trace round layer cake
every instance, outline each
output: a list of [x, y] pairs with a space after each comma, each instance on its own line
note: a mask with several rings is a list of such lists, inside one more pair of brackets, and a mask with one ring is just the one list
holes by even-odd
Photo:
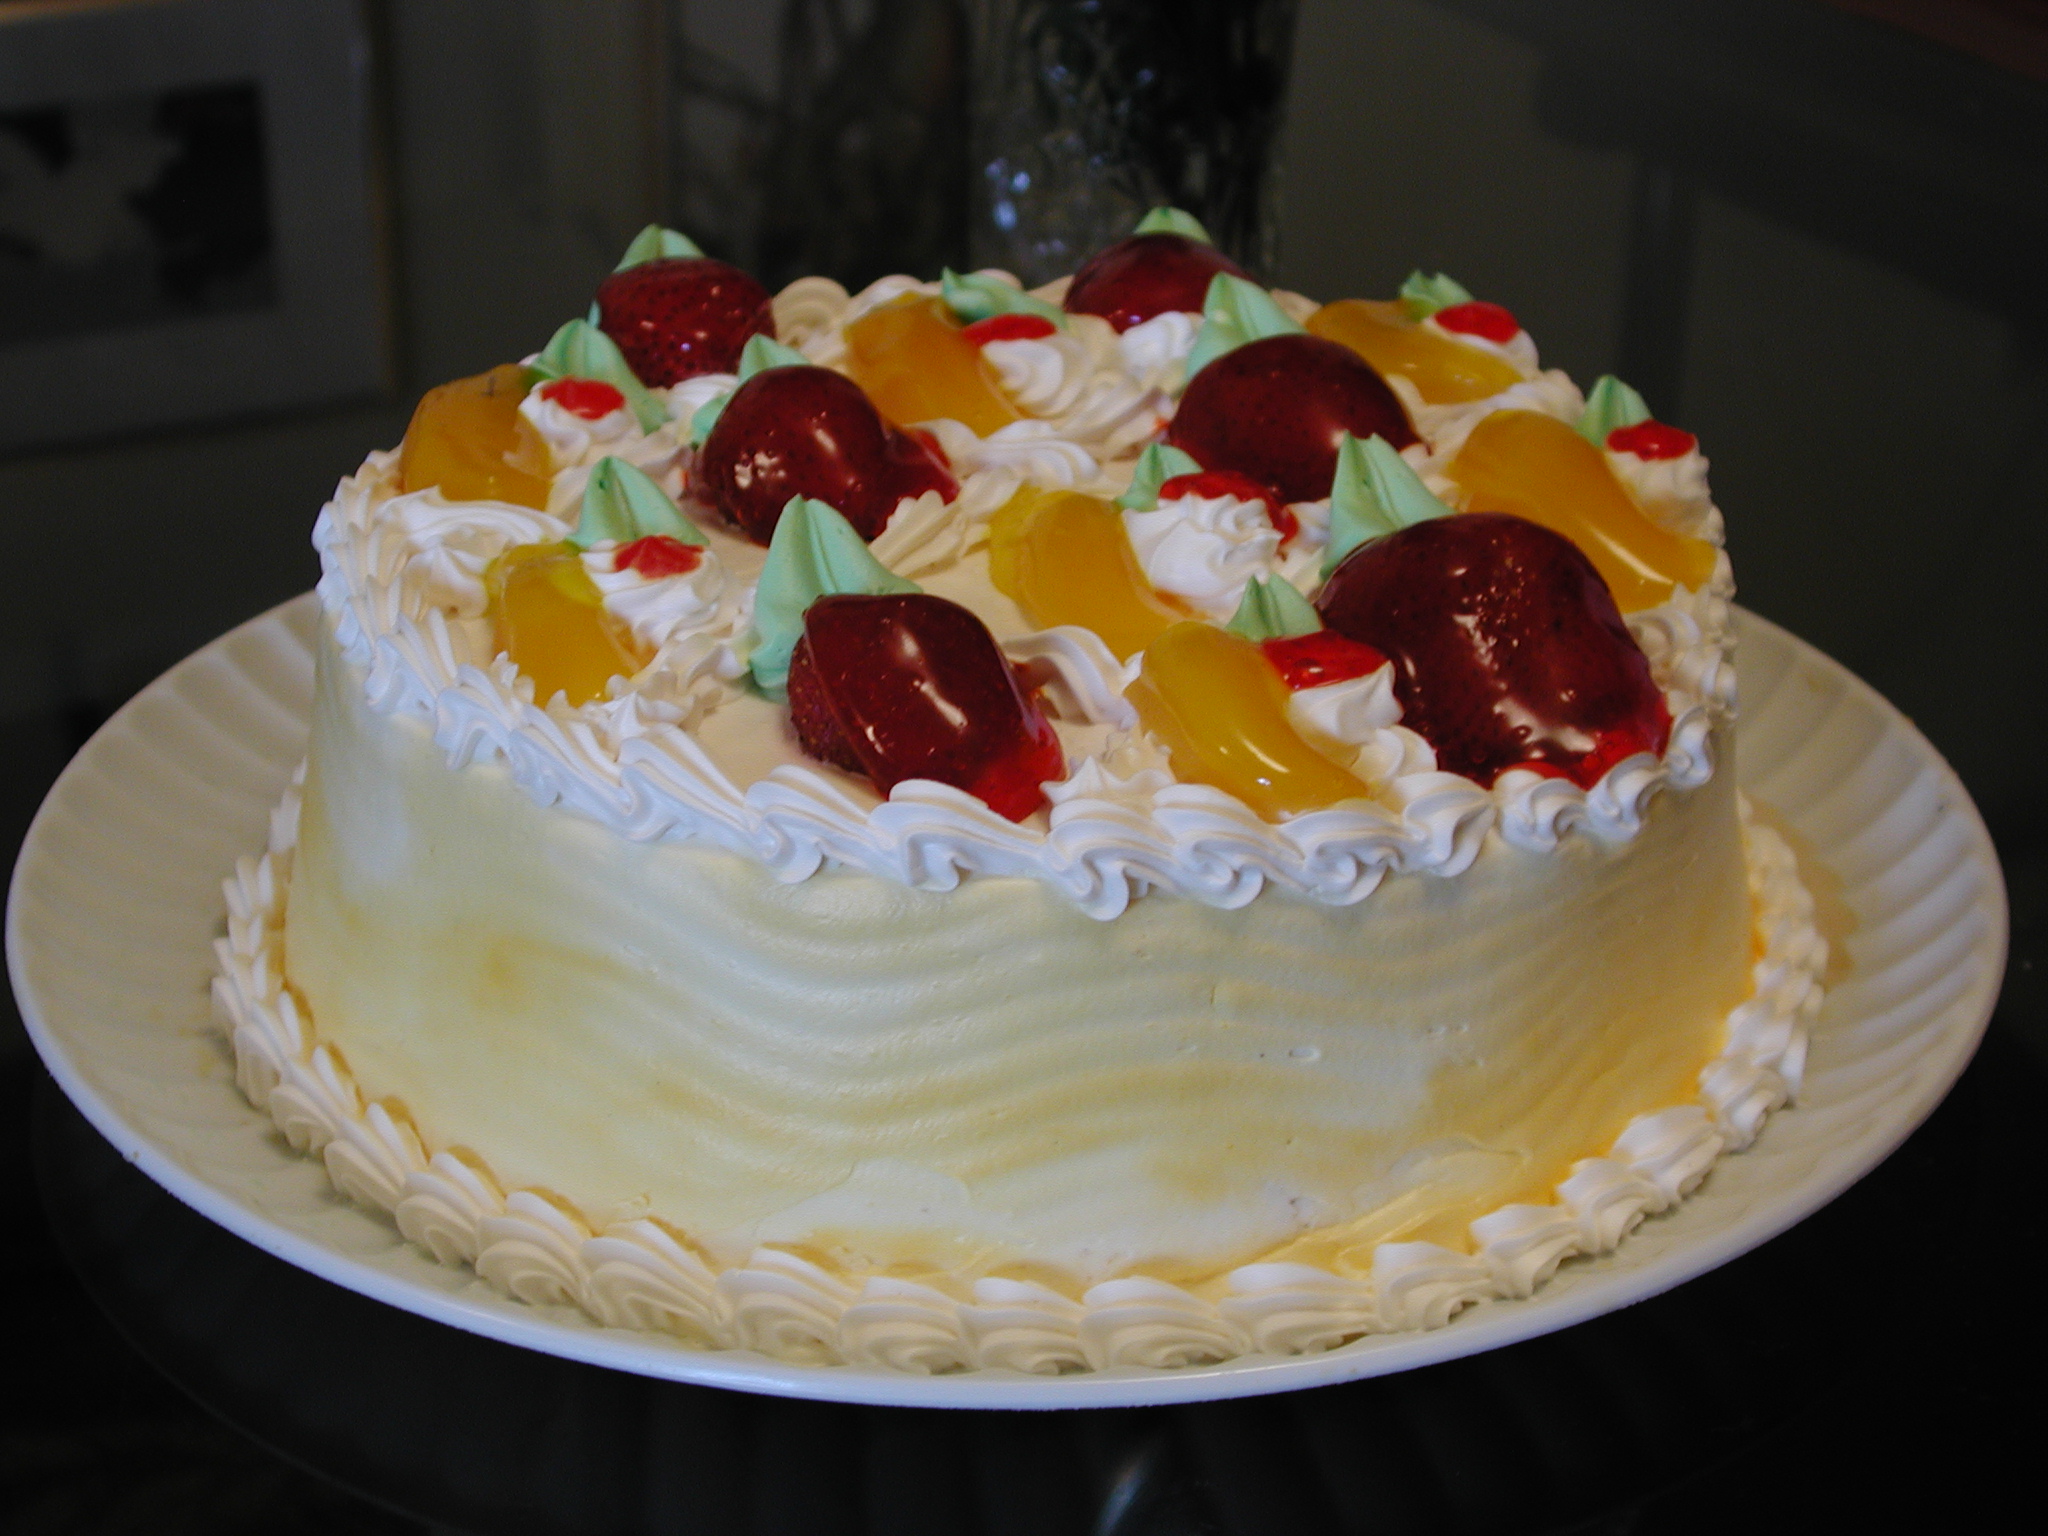
[[[1313, 305], [1203, 260], [1197, 230], [1174, 214], [1101, 270], [1197, 265], [1194, 295], [1091, 278], [1028, 295], [1000, 273], [844, 291], [810, 278], [768, 303], [668, 232], [649, 231], [598, 297], [603, 329], [577, 321], [527, 363], [430, 396], [400, 453], [374, 455], [321, 516], [323, 620], [309, 762], [263, 857], [237, 872], [217, 992], [250, 1096], [413, 1239], [518, 1295], [717, 1346], [916, 1369], [1166, 1366], [1443, 1322], [1469, 1300], [1520, 1293], [1679, 1198], [1795, 1088], [1822, 953], [1785, 846], [1747, 818], [1733, 784], [1727, 565], [1697, 448], [1610, 380], [1584, 399], [1499, 308], [1418, 278], [1398, 305]], [[655, 281], [701, 297], [681, 353], [652, 347]], [[789, 451], [792, 421], [832, 452]]]

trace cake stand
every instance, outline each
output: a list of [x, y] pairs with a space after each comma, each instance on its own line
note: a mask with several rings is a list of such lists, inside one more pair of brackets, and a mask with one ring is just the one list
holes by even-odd
[[1934, 1107], [1970, 1058], [1997, 996], [2007, 938], [2003, 884], [1989, 838], [1960, 781], [1903, 716], [1840, 666], [1764, 619], [1742, 615], [1739, 782], [1796, 848], [1835, 956], [1799, 1106], [1777, 1114], [1750, 1150], [1720, 1162], [1698, 1193], [1602, 1258], [1572, 1260], [1533, 1299], [1482, 1303], [1438, 1331], [1374, 1336], [1323, 1354], [1241, 1359], [1175, 1371], [1130, 1368], [1044, 1379], [994, 1370], [927, 1378], [859, 1367], [791, 1365], [741, 1351], [698, 1351], [658, 1336], [603, 1329], [568, 1308], [535, 1308], [498, 1296], [468, 1271], [441, 1267], [400, 1239], [392, 1224], [335, 1196], [318, 1161], [296, 1155], [235, 1088], [232, 1059], [209, 1014], [210, 942], [222, 928], [221, 880], [237, 858], [264, 846], [268, 816], [305, 747], [316, 604], [303, 596], [234, 630], [166, 673], [113, 717], [64, 771], [35, 820], [14, 873], [6, 926], [9, 966], [22, 1015], [51, 1074], [103, 1137], [176, 1197], [258, 1247], [339, 1285], [443, 1323], [551, 1354], [645, 1375], [756, 1392], [878, 1405], [1031, 1408], [1162, 1404], [1278, 1392], [1395, 1372], [1528, 1339], [1651, 1297], [1746, 1252], [1818, 1209], [1885, 1158]]

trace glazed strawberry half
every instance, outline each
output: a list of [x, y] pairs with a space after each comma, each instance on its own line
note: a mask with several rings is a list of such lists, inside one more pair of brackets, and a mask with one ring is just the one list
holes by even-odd
[[1065, 777], [1065, 755], [1049, 722], [977, 616], [961, 605], [927, 593], [876, 596], [845, 594], [822, 597], [808, 609], [787, 679], [791, 720], [806, 754], [866, 777], [883, 796], [904, 779], [933, 779], [972, 794], [1003, 816], [1019, 822], [1045, 804], [1042, 784]]
[[643, 262], [611, 275], [600, 285], [596, 296], [600, 329], [616, 343], [635, 375], [650, 388], [665, 388], [696, 375], [736, 371], [741, 351], [751, 335], [776, 336], [771, 297], [762, 285], [741, 269], [708, 257], [667, 257]]

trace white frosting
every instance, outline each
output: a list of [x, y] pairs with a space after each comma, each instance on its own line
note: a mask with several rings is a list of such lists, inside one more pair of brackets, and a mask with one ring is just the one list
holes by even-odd
[[607, 609], [627, 623], [637, 640], [658, 651], [675, 638], [708, 630], [718, 622], [725, 585], [724, 569], [715, 551], [706, 548], [696, 569], [680, 575], [651, 578], [632, 568], [618, 569], [615, 564], [616, 544], [604, 540], [584, 553], [582, 563], [601, 593]]
[[402, 1233], [444, 1263], [469, 1263], [492, 1286], [535, 1305], [577, 1305], [606, 1326], [658, 1329], [699, 1347], [752, 1349], [789, 1361], [861, 1363], [914, 1373], [989, 1367], [1047, 1373], [1131, 1365], [1170, 1369], [1253, 1353], [1291, 1354], [1328, 1349], [1372, 1333], [1441, 1326], [1475, 1301], [1527, 1297], [1571, 1256], [1610, 1252], [1642, 1219], [1673, 1206], [1701, 1182], [1719, 1155], [1749, 1146], [1769, 1111], [1796, 1096], [1826, 957], [1790, 848], [1753, 821], [1745, 826], [1753, 914], [1762, 944], [1750, 997], [1729, 1016], [1726, 1045], [1701, 1073], [1699, 1099], [1636, 1116], [1605, 1155], [1577, 1162], [1549, 1204], [1509, 1204], [1470, 1222], [1470, 1253], [1429, 1242], [1380, 1241], [1363, 1272], [1281, 1261], [1241, 1265], [1206, 1295], [1139, 1274], [1095, 1283], [1075, 1299], [1031, 1282], [983, 1277], [962, 1295], [904, 1278], [843, 1276], [770, 1243], [720, 1264], [672, 1229], [633, 1213], [603, 1223], [543, 1190], [505, 1187], [475, 1158], [444, 1151], [429, 1157], [401, 1109], [365, 1101], [342, 1062], [318, 1040], [283, 978], [281, 939], [298, 823], [296, 787], [274, 817], [269, 851], [240, 861], [227, 885], [228, 935], [216, 944], [215, 1008], [235, 1047], [238, 1083], [296, 1147], [320, 1153], [338, 1189], [362, 1204], [393, 1213]]
[[[1038, 483], [1067, 484], [1093, 477], [1095, 457], [1129, 457], [1170, 415], [1176, 358], [1164, 358], [1164, 373], [1129, 366], [1115, 330], [1095, 316], [1066, 316], [1066, 328], [1048, 337], [993, 342], [982, 348], [1004, 391], [1029, 417], [987, 439], [988, 449], [958, 422], [922, 423], [939, 432], [950, 459], [966, 467], [1002, 462], [1009, 443], [1020, 439], [1041, 446], [1055, 440], [1085, 455], [1089, 463], [1070, 480], [1032, 478]], [[844, 370], [846, 324], [905, 293], [937, 294], [940, 286], [899, 275], [882, 278], [852, 296], [830, 279], [802, 278], [783, 290], [774, 300], [778, 337], [817, 364]], [[991, 268], [979, 274], [1016, 287], [1014, 276]], [[1172, 338], [1161, 335], [1157, 345], [1171, 348]]]
[[[1436, 771], [1403, 772], [1386, 783], [1380, 804], [1352, 804], [1270, 824], [1233, 797], [1202, 785], [1167, 784], [1142, 802], [1063, 797], [1043, 816], [1014, 825], [957, 789], [907, 780], [882, 804], [853, 781], [794, 756], [734, 760], [730, 770], [690, 730], [706, 711], [734, 699], [739, 665], [729, 645], [669, 645], [623, 698], [574, 709], [534, 706], [529, 683], [492, 658], [481, 622], [481, 568], [508, 544], [564, 538], [567, 525], [542, 513], [485, 503], [448, 505], [434, 492], [393, 495], [391, 454], [375, 454], [324, 509], [314, 532], [325, 570], [319, 590], [347, 658], [368, 674], [371, 707], [427, 718], [453, 767], [484, 758], [506, 762], [536, 803], [561, 803], [629, 838], [703, 839], [757, 857], [784, 880], [803, 879], [831, 860], [927, 890], [947, 890], [972, 873], [1031, 875], [1052, 885], [1093, 915], [1112, 918], [1136, 895], [1155, 888], [1223, 907], [1242, 905], [1269, 883], [1335, 906], [1360, 900], [1387, 872], [1453, 875], [1465, 868], [1490, 827], [1512, 843], [1547, 849], [1561, 830], [1617, 841], [1634, 836], [1655, 793], [1703, 784], [1714, 770], [1710, 734], [1725, 702], [1695, 688], [1722, 675], [1720, 630], [1677, 602], [1631, 618], [1638, 634], [1651, 636], [1674, 722], [1663, 760], [1621, 763], [1592, 792], [1564, 782], [1508, 774], [1491, 789]], [[972, 570], [958, 565], [932, 579], [989, 613], [1005, 604]], [[744, 633], [744, 596], [731, 599], [729, 634]], [[764, 719], [753, 732], [783, 739]], [[1104, 674], [1099, 693], [1123, 686]], [[973, 544], [971, 518], [957, 543]]]
[[1366, 744], [1376, 733], [1397, 725], [1403, 712], [1393, 689], [1393, 667], [1387, 663], [1369, 674], [1296, 691], [1290, 695], [1289, 712], [1297, 726], [1329, 740], [1357, 745]]
[[1437, 336], [1491, 355], [1508, 362], [1528, 377], [1533, 377], [1539, 370], [1538, 354], [1533, 338], [1524, 330], [1519, 330], [1505, 342], [1498, 342], [1476, 333], [1450, 329], [1440, 324], [1434, 314], [1422, 320], [1421, 328]]
[[1047, 421], [1059, 435], [1090, 448], [1100, 457], [1132, 455], [1171, 416], [1171, 395], [1130, 368], [1117, 333], [1107, 322], [1093, 315], [1068, 315], [1065, 330], [1046, 337], [990, 342], [980, 350], [995, 368], [1006, 394], [1033, 417]]
[[1116, 342], [1125, 368], [1140, 383], [1175, 397], [1185, 381], [1185, 363], [1201, 326], [1201, 314], [1167, 310], [1120, 333]]
[[1278, 551], [1281, 537], [1261, 500], [1246, 500], [1230, 495], [1211, 497], [1189, 494], [1160, 502], [1154, 511], [1124, 510], [1122, 517], [1127, 536], [1145, 574], [1154, 588], [1180, 598], [1218, 622], [1228, 621], [1239, 605], [1249, 580], [1268, 571]]
[[1708, 461], [1695, 446], [1682, 455], [1668, 459], [1644, 459], [1632, 453], [1605, 452], [1610, 467], [1641, 508], [1659, 524], [1680, 535], [1721, 544], [1725, 538], [1723, 516], [1713, 501], [1708, 484]]
[[629, 435], [640, 436], [634, 419], [622, 399], [620, 405], [594, 420], [570, 411], [556, 401], [543, 397], [543, 385], [532, 388], [519, 407], [520, 413], [544, 439], [557, 466], [593, 462]]

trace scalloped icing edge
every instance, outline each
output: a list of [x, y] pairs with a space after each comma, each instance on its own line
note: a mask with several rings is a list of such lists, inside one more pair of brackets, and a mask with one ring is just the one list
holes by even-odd
[[1491, 790], [1452, 773], [1405, 774], [1387, 786], [1391, 804], [1342, 805], [1269, 824], [1237, 798], [1204, 785], [1175, 783], [1134, 805], [1124, 793], [1056, 795], [1045, 830], [1009, 822], [963, 791], [929, 781], [905, 780], [880, 805], [862, 807], [817, 769], [786, 763], [744, 789], [730, 781], [687, 731], [636, 708], [537, 706], [502, 656], [487, 669], [459, 659], [450, 619], [405, 578], [408, 534], [380, 513], [379, 486], [392, 455], [374, 453], [323, 508], [313, 532], [324, 570], [317, 589], [343, 657], [362, 672], [368, 705], [379, 713], [410, 713], [427, 721], [452, 770], [479, 759], [502, 761], [535, 804], [562, 804], [636, 841], [697, 838], [759, 860], [781, 881], [803, 880], [830, 861], [924, 890], [950, 890], [969, 874], [1026, 875], [1054, 887], [1092, 918], [1113, 919], [1137, 896], [1153, 890], [1228, 909], [1248, 903], [1270, 882], [1329, 906], [1362, 901], [1387, 874], [1456, 876], [1469, 866], [1489, 830], [1529, 851], [1548, 852], [1573, 832], [1615, 843], [1632, 839], [1657, 792], [1695, 788], [1714, 773], [1713, 732], [1733, 710], [1734, 677], [1724, 643], [1732, 579], [1724, 552], [1709, 587], [1638, 615], [1632, 629], [1653, 664], [1671, 673], [1665, 696], [1673, 721], [1663, 757], [1642, 753], [1616, 764], [1591, 791], [1565, 780], [1511, 770]]
[[1773, 1109], [1796, 1099], [1828, 954], [1790, 846], [1740, 803], [1754, 922], [1764, 941], [1750, 997], [1730, 1013], [1725, 1048], [1701, 1070], [1697, 1099], [1637, 1116], [1605, 1156], [1577, 1162], [1549, 1205], [1510, 1204], [1471, 1222], [1472, 1254], [1422, 1242], [1381, 1243], [1366, 1277], [1303, 1265], [1252, 1263], [1229, 1272], [1220, 1301], [1142, 1275], [1102, 1281], [1076, 1300], [1033, 1282], [982, 1278], [965, 1300], [930, 1286], [885, 1276], [845, 1278], [790, 1252], [762, 1246], [740, 1267], [717, 1271], [677, 1231], [646, 1217], [595, 1230], [568, 1202], [534, 1188], [505, 1191], [478, 1158], [451, 1150], [430, 1154], [402, 1105], [366, 1099], [284, 979], [281, 945], [303, 767], [273, 816], [268, 851], [241, 859], [225, 885], [229, 920], [211, 990], [216, 1017], [233, 1044], [238, 1087], [298, 1151], [320, 1156], [338, 1192], [395, 1220], [399, 1233], [442, 1264], [470, 1266], [494, 1290], [534, 1305], [573, 1305], [602, 1326], [660, 1332], [702, 1349], [749, 1350], [792, 1363], [869, 1366], [920, 1374], [986, 1369], [1042, 1375], [1125, 1367], [1164, 1369], [1216, 1363], [1247, 1354], [1292, 1355], [1329, 1350], [1369, 1335], [1441, 1327], [1474, 1302], [1530, 1297], [1569, 1257], [1609, 1253], [1648, 1216], [1671, 1209], [1699, 1186], [1719, 1156], [1749, 1147]]

